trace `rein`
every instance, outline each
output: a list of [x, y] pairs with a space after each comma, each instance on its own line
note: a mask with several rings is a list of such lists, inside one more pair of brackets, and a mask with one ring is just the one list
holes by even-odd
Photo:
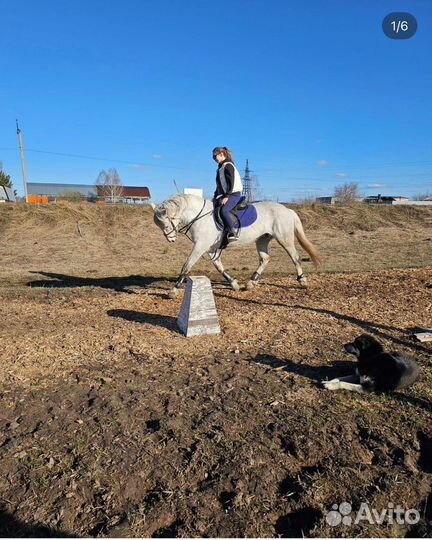
[[[202, 215], [206, 203], [205, 199], [203, 206], [199, 212], [190, 222], [178, 229], [175, 226], [171, 219], [172, 218], [168, 218], [172, 226], [172, 230], [165, 234], [167, 236], [173, 232], [184, 233], [187, 238], [192, 241], [188, 233], [193, 224], [202, 218], [206, 216], [215, 212], [214, 208], [208, 212]], [[209, 259], [213, 261], [217, 260], [221, 255], [221, 250], [219, 250], [219, 254], [213, 258], [209, 256]]]
[[173, 227], [173, 228], [176, 232], [183, 233], [187, 236], [187, 234], [194, 223], [200, 219], [214, 212], [214, 210], [210, 210], [210, 211], [204, 214], [202, 214], [203, 211], [205, 207], [207, 201], [205, 199], [204, 202], [203, 206], [198, 214], [188, 223], [177, 230], [172, 223]]
[[[203, 206], [201, 209], [198, 213], [193, 219], [193, 220], [188, 223], [179, 229], [178, 228], [178, 232], [184, 233], [187, 239], [188, 237], [191, 242], [192, 242], [192, 238], [188, 235], [188, 233], [193, 224], [197, 222], [198, 220], [215, 212], [214, 208], [205, 214], [202, 214], [202, 210], [203, 211], [205, 207], [206, 202], [205, 200]], [[214, 262], [215, 261], [221, 256], [222, 250], [219, 250], [219, 254], [214, 257], [210, 257], [210, 255], [209, 254], [209, 259]], [[171, 221], [171, 225], [173, 226], [173, 230], [177, 230], [176, 229]]]

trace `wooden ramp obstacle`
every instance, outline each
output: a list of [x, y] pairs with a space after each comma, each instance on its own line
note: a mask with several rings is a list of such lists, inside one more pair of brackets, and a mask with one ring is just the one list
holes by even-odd
[[180, 313], [177, 322], [178, 328], [186, 337], [199, 336], [210, 334], [218, 334], [221, 332], [212, 289], [210, 281], [206, 276], [194, 276], [187, 278], [186, 288]]

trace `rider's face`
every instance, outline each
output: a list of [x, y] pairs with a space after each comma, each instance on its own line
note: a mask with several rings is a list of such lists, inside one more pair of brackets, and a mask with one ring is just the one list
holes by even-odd
[[213, 158], [219, 165], [223, 160], [224, 162], [225, 158], [224, 154], [220, 151], [221, 152], [215, 153], [213, 154]]

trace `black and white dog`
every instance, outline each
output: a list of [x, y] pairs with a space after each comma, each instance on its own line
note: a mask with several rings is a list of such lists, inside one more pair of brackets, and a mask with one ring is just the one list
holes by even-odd
[[414, 359], [406, 355], [396, 352], [391, 353], [385, 352], [383, 346], [371, 335], [363, 334], [350, 343], [343, 345], [346, 351], [356, 356], [358, 360], [355, 375], [333, 379], [329, 381], [322, 381], [323, 386], [329, 390], [337, 390], [342, 389], [359, 392], [371, 391], [382, 392], [389, 392], [403, 388], [415, 382], [419, 375], [419, 368]]

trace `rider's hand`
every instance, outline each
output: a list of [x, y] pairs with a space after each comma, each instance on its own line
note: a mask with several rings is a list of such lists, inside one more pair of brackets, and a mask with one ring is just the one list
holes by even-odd
[[225, 205], [228, 201], [229, 198], [228, 197], [224, 197], [221, 202], [221, 205]]

